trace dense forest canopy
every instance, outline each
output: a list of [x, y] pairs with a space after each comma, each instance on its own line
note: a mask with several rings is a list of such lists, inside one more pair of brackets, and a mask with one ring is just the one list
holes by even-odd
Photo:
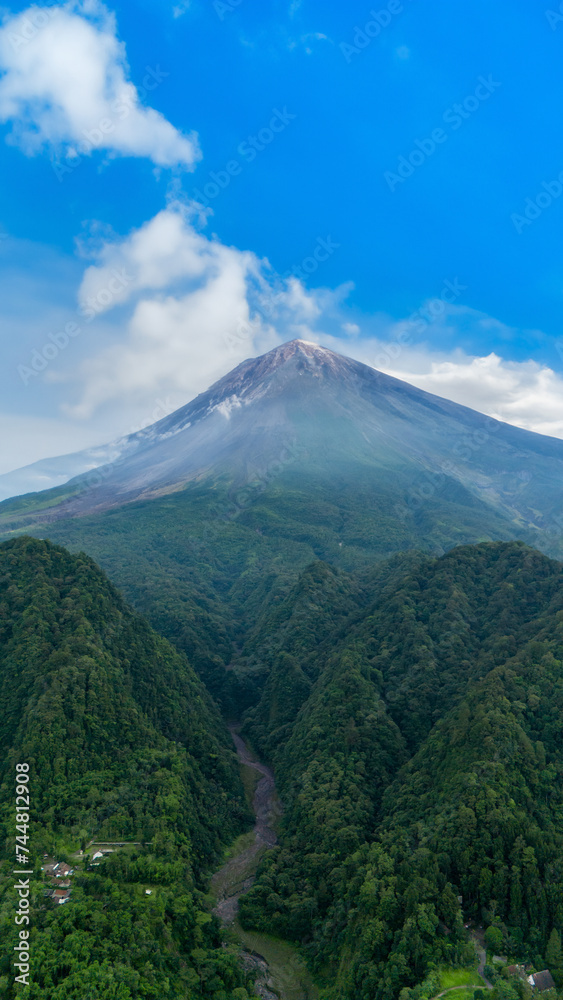
[[[243, 736], [273, 766], [285, 809], [278, 846], [264, 858], [255, 885], [240, 902], [243, 926], [287, 938], [304, 949], [325, 1000], [417, 1000], [435, 995], [437, 966], [473, 963], [466, 923], [484, 924], [499, 950], [539, 969], [548, 966], [563, 987], [563, 959], [556, 943], [563, 927], [563, 568], [522, 543], [486, 543], [455, 548], [440, 558], [410, 552], [348, 568], [309, 558], [304, 541], [273, 565], [270, 557], [235, 575], [247, 535], [240, 525], [240, 547], [227, 559], [203, 559], [198, 573], [180, 568], [176, 581], [166, 573], [173, 553], [163, 544], [163, 563], [150, 567], [149, 550], [128, 571], [129, 588], [148, 596], [151, 576], [179, 597], [197, 665], [230, 718], [241, 718]], [[225, 720], [183, 653], [187, 631], [176, 634], [177, 650], [130, 608], [91, 559], [36, 539], [22, 538], [0, 545], [0, 683], [5, 720], [1, 730], [1, 816], [4, 857], [1, 919], [7, 936], [14, 933], [8, 874], [14, 835], [12, 774], [16, 761], [29, 760], [34, 778], [32, 821], [37, 852], [76, 863], [70, 904], [58, 908], [43, 896], [39, 878], [34, 900], [37, 977], [29, 997], [123, 1000], [134, 997], [243, 998], [251, 988], [204, 898], [208, 878], [226, 846], [250, 821]], [[134, 842], [91, 867], [78, 861], [78, 850], [89, 842]], [[498, 983], [492, 997], [517, 996], [514, 985]], [[9, 992], [10, 968], [6, 960], [0, 981]]]
[[[135, 997], [214, 997], [226, 1000], [231, 990], [245, 987], [236, 959], [222, 948], [218, 926], [208, 913], [203, 894], [207, 875], [223, 848], [249, 821], [233, 750], [218, 711], [185, 658], [130, 609], [88, 556], [73, 556], [49, 543], [25, 538], [0, 546], [0, 695], [4, 712], [0, 736], [0, 814], [2, 851], [2, 941], [15, 943], [11, 871], [15, 844], [14, 779], [16, 763], [29, 763], [31, 808], [29, 826], [34, 857], [65, 857], [76, 866], [70, 904], [59, 908], [43, 895], [45, 883], [34, 879], [32, 937], [34, 985], [22, 995], [35, 997], [126, 1000]], [[114, 853], [89, 872], [76, 853], [90, 842], [131, 842], [138, 845], [130, 851]], [[3, 951], [1, 972], [4, 995], [12, 996], [11, 947]]]
[[[332, 638], [322, 622], [313, 654], [318, 579], [332, 573], [328, 568], [305, 573], [293, 595], [297, 647], [291, 647], [291, 664], [287, 664], [286, 616], [275, 611], [265, 625], [272, 667], [257, 708], [247, 711], [246, 731], [272, 758], [287, 808], [280, 849], [265, 861], [259, 881], [242, 902], [245, 925], [270, 928], [305, 944], [318, 973], [335, 977], [339, 985], [327, 996], [390, 1000], [419, 983], [438, 963], [468, 960], [464, 921], [476, 919], [498, 927], [501, 945], [541, 966], [551, 933], [562, 930], [563, 917], [563, 578], [561, 566], [518, 543], [457, 548], [438, 561], [421, 556], [416, 565], [379, 592], [373, 606], [350, 617], [344, 630], [336, 613]], [[277, 715], [282, 676], [285, 713], [293, 709], [292, 724], [278, 727], [275, 741], [267, 741], [268, 720]], [[311, 593], [309, 631], [305, 628], [303, 586]], [[305, 663], [310, 690], [296, 666]]]

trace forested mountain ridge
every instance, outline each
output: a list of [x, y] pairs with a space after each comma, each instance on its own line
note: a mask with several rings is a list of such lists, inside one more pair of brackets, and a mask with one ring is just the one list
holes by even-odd
[[[279, 845], [264, 859], [256, 885], [240, 902], [244, 925], [294, 940], [306, 950], [328, 1000], [419, 1000], [420, 984], [437, 964], [472, 960], [463, 922], [474, 917], [498, 928], [505, 947], [536, 965], [543, 963], [549, 937], [563, 922], [563, 566], [520, 543], [488, 543], [455, 549], [438, 559], [410, 552], [352, 574], [318, 561], [306, 567], [292, 588], [269, 582], [241, 636], [228, 673], [236, 676], [230, 695], [246, 713], [244, 732], [273, 763], [285, 807]], [[68, 1000], [127, 1000], [134, 997], [243, 998], [246, 984], [235, 955], [225, 949], [202, 895], [205, 878], [224, 844], [243, 828], [247, 816], [225, 724], [186, 660], [129, 608], [88, 556], [72, 556], [51, 543], [23, 537], [0, 546], [0, 691], [5, 709], [0, 795], [3, 843], [14, 842], [11, 781], [14, 762], [29, 759], [35, 778], [31, 819], [38, 848], [52, 854], [91, 839], [138, 841], [134, 852], [117, 853], [94, 871], [77, 873], [71, 906], [55, 909], [36, 892], [34, 944], [40, 956], [37, 981], [28, 996]], [[7, 859], [3, 866], [3, 917], [11, 931]], [[127, 928], [128, 958], [123, 960], [119, 926]]]
[[319, 346], [296, 340], [242, 364], [182, 409], [125, 440], [111, 462], [56, 489], [8, 500], [0, 505], [0, 539], [24, 532], [47, 538], [76, 552], [87, 551], [121, 588], [127, 600], [185, 654], [224, 710], [235, 714], [247, 694], [237, 686], [242, 676], [231, 669], [234, 649], [247, 645], [260, 618], [287, 596], [302, 571], [314, 561], [323, 561], [353, 576], [394, 554], [421, 549], [434, 556], [462, 544], [520, 538], [553, 556], [563, 556], [559, 503], [563, 481], [563, 443], [518, 429], [429, 394]]
[[519, 429], [429, 394], [319, 346], [295, 340], [240, 365], [191, 403], [122, 443], [113, 461], [56, 489], [0, 503], [0, 537], [9, 538], [23, 532], [45, 537], [74, 551], [87, 551], [153, 626], [183, 651], [225, 710], [235, 713], [245, 694], [236, 687], [240, 676], [230, 670], [234, 650], [250, 642], [250, 632], [277, 601], [284, 600], [304, 569], [319, 560], [352, 575], [396, 554], [421, 549], [434, 556], [463, 544], [520, 538], [552, 556], [563, 557], [563, 526], [559, 511], [563, 474], [563, 443]]
[[[209, 917], [202, 894], [206, 876], [229, 841], [245, 826], [248, 816], [232, 745], [215, 705], [183, 656], [132, 612], [89, 556], [73, 556], [47, 542], [24, 538], [0, 546], [0, 695], [4, 717], [0, 732], [0, 778], [3, 938], [14, 937], [10, 871], [15, 848], [14, 779], [16, 763], [30, 764], [30, 841], [33, 858], [75, 852], [89, 841], [134, 842], [138, 847], [115, 855], [88, 873], [78, 858], [71, 905], [59, 909], [43, 898], [43, 883], [34, 881], [32, 917], [33, 984], [27, 996], [71, 1000], [183, 997], [226, 997], [229, 990], [244, 987], [237, 960], [222, 949], [217, 924]], [[4, 950], [0, 974], [5, 996], [12, 996], [10, 949]], [[150, 898], [141, 886], [149, 884]]]
[[[343, 631], [337, 623], [332, 651], [322, 642], [315, 668], [318, 676], [289, 731], [281, 732], [272, 756], [286, 809], [280, 849], [265, 862], [258, 883], [242, 901], [242, 915], [248, 926], [269, 927], [306, 945], [318, 972], [338, 977], [327, 997], [372, 1000], [405, 1000], [434, 964], [466, 957], [463, 921], [473, 917], [498, 925], [508, 947], [541, 964], [551, 930], [562, 930], [563, 909], [563, 568], [519, 543], [458, 548], [436, 561], [421, 555], [418, 564]], [[262, 735], [255, 712], [248, 712], [247, 733]]]

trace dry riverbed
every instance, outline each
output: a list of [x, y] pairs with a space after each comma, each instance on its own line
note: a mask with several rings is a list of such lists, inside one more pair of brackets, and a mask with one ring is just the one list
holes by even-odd
[[240, 942], [243, 962], [246, 968], [257, 972], [256, 994], [264, 1000], [315, 1000], [318, 994], [307, 969], [296, 948], [289, 943], [264, 934], [244, 931], [237, 920], [239, 899], [253, 884], [261, 856], [278, 842], [275, 827], [281, 815], [282, 807], [276, 792], [274, 776], [270, 768], [255, 759], [235, 729], [231, 729], [239, 760], [244, 783], [252, 803], [256, 819], [253, 831], [243, 835], [232, 845], [225, 863], [213, 877], [210, 890], [216, 902], [213, 912], [220, 917], [222, 923], [230, 928]]

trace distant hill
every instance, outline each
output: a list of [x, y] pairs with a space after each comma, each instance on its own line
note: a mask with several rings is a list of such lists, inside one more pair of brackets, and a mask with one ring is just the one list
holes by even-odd
[[[0, 546], [0, 832], [3, 847], [2, 884], [5, 905], [9, 906], [16, 832], [14, 806], [16, 764], [29, 763], [31, 805], [29, 830], [32, 859], [59, 854], [70, 857], [89, 841], [126, 841], [141, 844], [133, 852], [117, 853], [92, 872], [80, 871], [74, 876], [71, 903], [61, 908], [46, 902], [41, 881], [34, 879], [32, 917], [35, 985], [28, 996], [73, 999], [200, 996], [211, 995], [197, 984], [213, 973], [228, 989], [243, 985], [236, 960], [221, 949], [218, 928], [206, 911], [201, 890], [223, 847], [242, 829], [248, 818], [233, 748], [215, 706], [184, 657], [130, 610], [97, 566], [86, 555], [73, 556], [48, 542], [22, 538]], [[9, 947], [4, 948], [0, 975], [13, 980]], [[9, 939], [17, 932], [12, 918], [4, 934]], [[143, 890], [151, 886], [150, 901]]]

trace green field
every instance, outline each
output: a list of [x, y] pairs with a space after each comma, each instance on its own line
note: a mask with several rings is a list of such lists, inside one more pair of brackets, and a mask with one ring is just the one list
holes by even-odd
[[[453, 987], [470, 986], [478, 988], [483, 986], [483, 982], [480, 978], [476, 970], [472, 968], [445, 968], [440, 971], [440, 976], [441, 990], [449, 989]], [[460, 994], [456, 994], [457, 1000], [459, 1000]]]

